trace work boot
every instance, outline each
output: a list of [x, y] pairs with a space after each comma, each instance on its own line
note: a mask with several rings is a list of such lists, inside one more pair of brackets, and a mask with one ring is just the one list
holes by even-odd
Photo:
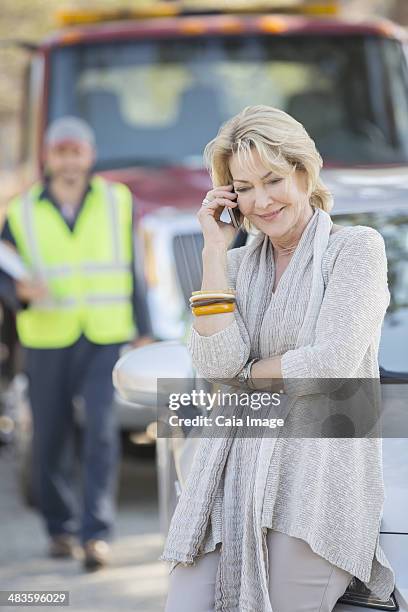
[[75, 544], [75, 540], [73, 536], [69, 534], [59, 534], [51, 537], [49, 545], [49, 555], [53, 558], [66, 558], [75, 557], [76, 548]]
[[84, 543], [84, 556], [83, 563], [84, 569], [91, 571], [95, 571], [100, 569], [108, 564], [109, 554], [110, 548], [108, 543], [104, 540], [92, 539]]

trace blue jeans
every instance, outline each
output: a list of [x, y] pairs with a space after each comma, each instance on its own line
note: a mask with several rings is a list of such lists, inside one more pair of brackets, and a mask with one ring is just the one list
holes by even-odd
[[[113, 405], [112, 369], [119, 356], [120, 344], [100, 345], [90, 342], [83, 334], [72, 346], [56, 349], [25, 348], [25, 368], [29, 381], [29, 395], [33, 424], [33, 489], [35, 502], [43, 517], [49, 535], [66, 534], [78, 535], [82, 544], [91, 538], [110, 539], [113, 529], [117, 483], [117, 475], [120, 453], [120, 437]], [[74, 396], [82, 396], [85, 419], [81, 439], [82, 488], [80, 509], [76, 493], [74, 476], [75, 458], [73, 441], [74, 425], [73, 400]]]

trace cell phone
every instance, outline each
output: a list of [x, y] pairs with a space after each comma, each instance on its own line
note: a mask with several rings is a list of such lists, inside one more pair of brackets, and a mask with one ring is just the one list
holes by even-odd
[[[239, 229], [242, 224], [242, 215], [239, 209], [239, 207], [232, 209], [228, 207], [228, 213], [230, 217], [233, 226], [237, 229]], [[237, 195], [234, 189], [233, 192], [237, 197]]]

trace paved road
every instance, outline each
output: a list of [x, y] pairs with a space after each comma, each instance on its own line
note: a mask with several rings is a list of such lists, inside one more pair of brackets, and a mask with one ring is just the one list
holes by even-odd
[[[157, 506], [155, 465], [152, 459], [126, 459], [123, 463], [121, 474], [118, 517], [116, 538], [112, 545], [112, 562], [110, 567], [92, 574], [84, 573], [77, 560], [53, 560], [46, 557], [47, 540], [44, 535], [41, 521], [37, 514], [22, 504], [18, 490], [15, 461], [11, 449], [0, 449], [0, 589], [35, 589], [70, 590], [70, 609], [74, 612], [105, 610], [113, 612], [159, 612], [163, 610], [167, 583], [167, 565], [158, 560], [163, 542], [159, 529]], [[38, 610], [47, 608], [20, 606], [16, 607], [1, 607], [1, 610]]]

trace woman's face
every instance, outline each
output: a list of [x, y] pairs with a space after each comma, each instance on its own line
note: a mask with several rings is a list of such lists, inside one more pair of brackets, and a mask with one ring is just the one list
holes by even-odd
[[229, 166], [233, 179], [233, 185], [237, 195], [238, 206], [243, 215], [257, 228], [272, 238], [290, 237], [296, 228], [301, 226], [305, 220], [309, 217], [312, 210], [307, 192], [306, 173], [296, 170], [291, 176], [283, 178], [270, 171], [261, 160], [258, 153], [254, 150], [252, 160], [253, 169], [240, 164], [236, 154], [231, 157]]

